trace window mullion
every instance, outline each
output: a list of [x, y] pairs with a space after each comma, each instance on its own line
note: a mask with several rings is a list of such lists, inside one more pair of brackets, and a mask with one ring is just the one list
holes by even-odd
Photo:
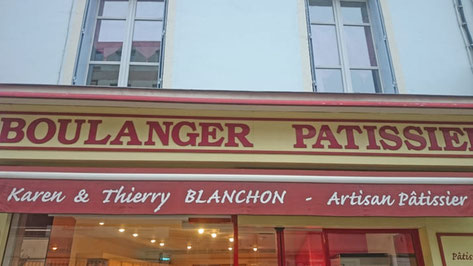
[[134, 22], [135, 13], [136, 7], [136, 0], [130, 0], [129, 5], [129, 12], [127, 17], [126, 26], [126, 33], [123, 44], [123, 51], [120, 66], [119, 78], [118, 87], [127, 87], [128, 83], [129, 68], [131, 49], [133, 36]]
[[[384, 85], [381, 78], [381, 74], [379, 68], [380, 68], [380, 64], [378, 54], [377, 44], [375, 40], [376, 37], [375, 36], [373, 30], [372, 22], [373, 24], [373, 22], [370, 11], [369, 13], [368, 11], [368, 22], [369, 20], [368, 26], [370, 31], [371, 37], [371, 44], [373, 47], [375, 57], [376, 65], [377, 75], [379, 80], [380, 80], [379, 84], [381, 93], [384, 92]], [[372, 7], [367, 4], [367, 7], [368, 9]], [[385, 40], [385, 36], [383, 36], [384, 41]]]
[[339, 54], [341, 62], [342, 72], [342, 76], [345, 92], [349, 92], [349, 93], [353, 92], [351, 77], [349, 66], [348, 57], [347, 45], [344, 39], [343, 28], [343, 24], [341, 10], [341, 4], [339, 0], [334, 0], [333, 4], [334, 8], [335, 23], [336, 25], [337, 38], [339, 47]]
[[162, 30], [161, 34], [160, 53], [158, 71], [158, 88], [162, 88], [163, 86], [163, 76], [164, 70], [163, 72], [164, 62], [164, 51], [167, 32], [167, 21], [168, 9], [169, 5], [168, 4], [168, 0], [164, 0], [164, 12], [162, 16], [163, 27]]
[[123, 20], [123, 17], [113, 17], [101, 16], [97, 16], [97, 20]]
[[278, 266], [284, 266], [286, 265], [285, 252], [286, 252], [285, 249], [284, 232], [284, 228], [280, 227], [276, 227], [275, 230], [276, 230], [277, 244], [277, 248]]
[[120, 63], [120, 61], [102, 61], [90, 60], [89, 63], [92, 64], [100, 64], [104, 65], [108, 64], [119, 65]]
[[93, 28], [91, 40], [90, 47], [87, 59], [87, 63], [85, 73], [85, 80], [87, 80], [83, 83], [87, 83], [87, 81], [89, 78], [89, 72], [91, 61], [92, 55], [94, 48], [95, 35], [97, 30], [97, 22], [100, 20], [96, 17], [98, 17], [100, 7], [98, 6], [101, 4], [100, 1], [97, 1], [96, 3], [97, 7], [96, 8], [95, 19]]

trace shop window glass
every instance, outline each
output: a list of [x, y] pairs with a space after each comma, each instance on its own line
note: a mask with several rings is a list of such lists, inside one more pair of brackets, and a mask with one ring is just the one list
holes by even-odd
[[71, 265], [90, 266], [155, 266], [168, 264], [186, 266], [219, 265], [233, 265], [233, 242], [229, 241], [233, 237], [233, 225], [230, 218], [203, 218], [183, 216], [162, 216], [158, 217], [128, 216], [56, 216], [23, 214], [25, 215], [15, 215], [8, 242], [4, 265], [40, 266], [44, 265], [65, 266]]
[[249, 228], [243, 227], [239, 227], [238, 242], [239, 265], [264, 266], [271, 266], [278, 265], [278, 258], [276, 244], [276, 232], [274, 228], [261, 228], [253, 227]]
[[297, 266], [387, 266], [395, 265], [412, 266], [424, 265], [418, 248], [418, 236], [411, 230], [378, 230], [310, 229], [250, 227], [238, 227], [239, 235], [234, 235], [235, 229], [231, 217], [202, 217], [178, 215], [170, 216], [91, 216], [83, 215], [71, 216], [64, 215], [14, 214], [2, 265], [39, 266], [154, 266], [170, 264], [184, 266], [233, 266], [235, 249], [238, 249], [239, 265], [265, 266], [274, 265]]
[[359, 232], [333, 232], [328, 231], [327, 238], [329, 259], [331, 266], [346, 265], [387, 266], [394, 265], [417, 266], [417, 262], [412, 237], [410, 233], [381, 233]]
[[284, 231], [285, 261], [285, 266], [325, 266], [325, 256], [323, 247], [322, 236], [322, 231], [304, 230], [296, 230], [286, 229]]
[[283, 261], [280, 265], [293, 266], [388, 266], [396, 265], [411, 266], [422, 265], [417, 261], [421, 258], [416, 257], [416, 253], [413, 236], [412, 232], [406, 232], [402, 230], [389, 231], [380, 233], [368, 230], [318, 229], [298, 229], [286, 228], [284, 231], [284, 252]]
[[9, 244], [6, 249], [3, 261], [3, 265], [39, 266], [44, 265], [48, 249], [49, 238], [51, 234], [52, 222], [53, 218], [46, 215], [15, 215], [12, 219], [12, 224], [9, 235]]

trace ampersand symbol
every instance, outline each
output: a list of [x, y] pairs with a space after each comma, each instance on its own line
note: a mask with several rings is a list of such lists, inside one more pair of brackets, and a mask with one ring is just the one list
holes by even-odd
[[87, 191], [84, 189], [83, 189], [79, 191], [78, 195], [74, 198], [74, 202], [80, 202], [85, 203], [89, 201]]

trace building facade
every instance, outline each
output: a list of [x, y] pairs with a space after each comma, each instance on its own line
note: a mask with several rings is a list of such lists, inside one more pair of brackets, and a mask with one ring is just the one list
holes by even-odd
[[86, 0], [14, 1], [0, 1], [0, 250], [3, 265], [224, 265], [444, 265], [472, 265], [473, 256], [473, 2], [465, 0], [257, 0]]

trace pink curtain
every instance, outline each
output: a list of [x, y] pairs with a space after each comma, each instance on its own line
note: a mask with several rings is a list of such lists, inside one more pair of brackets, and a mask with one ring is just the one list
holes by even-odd
[[160, 42], [156, 41], [144, 41], [136, 42], [137, 41], [133, 42], [133, 47], [141, 54], [147, 59], [148, 59], [154, 55], [160, 48]]
[[95, 50], [103, 54], [104, 58], [104, 59], [111, 55], [115, 53], [122, 48], [122, 42], [99, 42], [95, 43]]

